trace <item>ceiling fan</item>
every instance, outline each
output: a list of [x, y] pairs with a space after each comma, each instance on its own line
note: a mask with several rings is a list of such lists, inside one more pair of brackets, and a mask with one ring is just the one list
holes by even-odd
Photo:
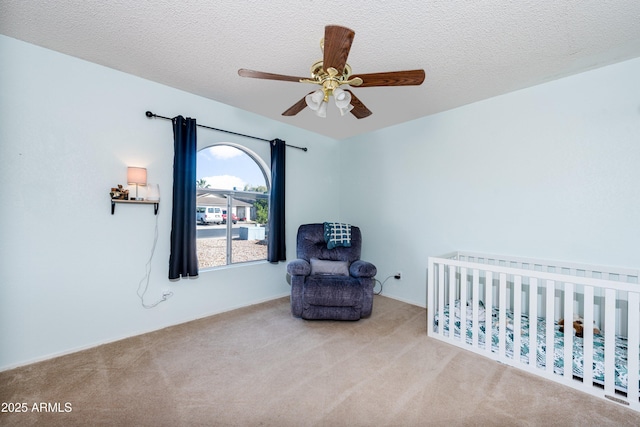
[[294, 116], [307, 107], [315, 111], [318, 116], [326, 118], [326, 108], [329, 97], [333, 96], [336, 104], [342, 115], [349, 112], [359, 119], [367, 117], [373, 113], [348, 89], [342, 89], [343, 85], [356, 87], [395, 86], [420, 85], [424, 82], [425, 74], [423, 69], [352, 75], [352, 68], [346, 61], [356, 32], [348, 28], [329, 24], [325, 29], [325, 34], [321, 42], [321, 48], [323, 52], [323, 59], [313, 64], [311, 68], [311, 78], [289, 76], [245, 69], [239, 69], [238, 74], [243, 77], [317, 84], [322, 87], [307, 95], [281, 114], [285, 116]]

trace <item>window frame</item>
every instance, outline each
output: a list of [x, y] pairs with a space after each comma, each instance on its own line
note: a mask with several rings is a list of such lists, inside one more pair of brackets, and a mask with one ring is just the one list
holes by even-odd
[[[271, 182], [271, 172], [270, 168], [264, 160], [259, 155], [249, 148], [241, 144], [229, 142], [214, 142], [198, 149], [198, 153], [205, 150], [218, 146], [229, 146], [239, 150], [248, 156], [256, 163], [264, 178], [265, 185], [267, 189], [267, 193], [261, 193], [236, 190], [217, 189], [197, 188], [197, 192], [224, 195], [227, 201], [226, 208], [221, 208], [222, 210], [226, 209], [228, 212], [232, 212], [232, 201], [236, 195], [246, 195], [250, 197], [255, 197], [255, 201], [261, 198], [266, 198], [268, 207], [272, 187]], [[233, 256], [232, 239], [233, 221], [227, 220], [225, 225], [226, 235], [226, 263], [222, 265], [203, 267], [199, 266], [200, 270], [205, 271], [226, 268], [246, 264], [258, 262], [267, 262], [266, 257], [262, 259], [232, 263]], [[198, 196], [196, 192], [196, 206]], [[199, 239], [196, 234], [196, 241]]]

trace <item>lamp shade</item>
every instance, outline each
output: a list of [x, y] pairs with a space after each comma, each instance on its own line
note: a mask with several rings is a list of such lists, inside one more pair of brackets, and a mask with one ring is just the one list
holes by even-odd
[[318, 111], [322, 104], [323, 103], [324, 95], [323, 91], [319, 89], [311, 94], [310, 94], [305, 97], [305, 101], [307, 105], [311, 110]]
[[147, 172], [146, 168], [134, 167], [128, 167], [127, 172], [127, 183], [130, 184], [142, 185], [146, 185], [147, 181]]
[[336, 105], [340, 108], [345, 106], [349, 104], [351, 100], [351, 94], [348, 92], [340, 88], [333, 89], [333, 93]]
[[319, 106], [316, 112], [316, 115], [320, 117], [325, 118], [326, 116], [327, 104], [328, 103], [323, 101]]
[[349, 112], [354, 108], [353, 105], [349, 104], [348, 104], [344, 107], [339, 107], [339, 109], [341, 116], [343, 116]]
[[339, 108], [341, 115], [345, 116], [344, 115], [353, 109], [353, 106], [350, 104], [352, 97], [350, 93], [339, 88], [335, 88], [333, 92], [335, 103], [338, 108]]

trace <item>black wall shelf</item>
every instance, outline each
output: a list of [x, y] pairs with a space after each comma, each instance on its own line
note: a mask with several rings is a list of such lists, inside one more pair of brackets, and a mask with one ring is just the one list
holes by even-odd
[[154, 206], [154, 214], [157, 215], [159, 207], [159, 201], [139, 200], [131, 200], [115, 199], [111, 199], [111, 214], [113, 215], [115, 212], [115, 206], [117, 203], [128, 204], [153, 204]]

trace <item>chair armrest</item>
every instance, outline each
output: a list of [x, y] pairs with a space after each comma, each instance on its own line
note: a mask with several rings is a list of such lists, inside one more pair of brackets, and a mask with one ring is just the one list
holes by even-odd
[[350, 266], [349, 270], [351, 276], [358, 278], [370, 278], [374, 277], [377, 273], [377, 269], [373, 264], [362, 260], [358, 260], [353, 262]]
[[297, 259], [292, 261], [287, 264], [287, 271], [290, 275], [295, 276], [293, 275], [308, 276], [311, 271], [310, 263], [305, 260], [301, 259]]

